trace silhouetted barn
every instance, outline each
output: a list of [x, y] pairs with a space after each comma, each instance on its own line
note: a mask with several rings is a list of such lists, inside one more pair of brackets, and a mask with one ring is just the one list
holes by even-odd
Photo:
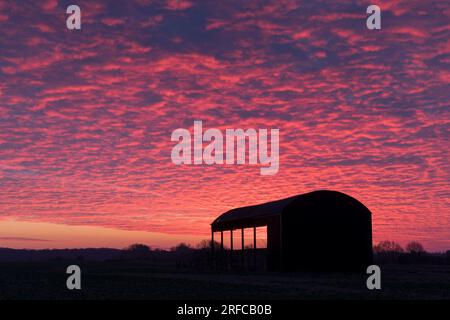
[[[243, 236], [245, 228], [253, 228], [254, 243], [256, 247], [256, 227], [267, 226], [267, 263], [270, 270], [281, 270], [285, 271], [302, 270], [363, 270], [372, 263], [372, 239], [371, 212], [359, 201], [341, 192], [321, 190], [295, 196], [280, 200], [257, 205], [233, 209], [226, 212], [213, 221], [211, 225], [212, 238], [214, 242], [214, 232], [221, 232], [221, 246], [223, 252], [223, 232], [227, 231], [240, 230]], [[233, 246], [231, 239], [231, 251]]]

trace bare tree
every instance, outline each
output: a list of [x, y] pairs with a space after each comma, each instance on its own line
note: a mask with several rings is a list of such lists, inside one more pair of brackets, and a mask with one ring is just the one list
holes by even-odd
[[373, 248], [376, 253], [400, 253], [404, 252], [403, 248], [397, 243], [393, 241], [390, 241], [387, 240], [379, 242], [376, 246], [375, 244], [374, 248]]
[[181, 243], [180, 243], [176, 246], [171, 248], [171, 251], [175, 254], [176, 260], [176, 264], [177, 268], [180, 267], [187, 267], [192, 261], [192, 255], [194, 250], [193, 250], [189, 244], [183, 242]]
[[418, 254], [426, 252], [425, 251], [425, 250], [421, 243], [420, 243], [416, 241], [412, 241], [408, 243], [406, 247], [406, 252], [414, 254]]
[[[196, 248], [202, 250], [207, 249], [211, 249], [211, 244], [212, 244], [211, 240], [202, 240], [197, 244]], [[220, 248], [220, 243], [216, 241], [214, 241], [214, 248], [215, 250]]]
[[186, 243], [182, 242], [176, 246], [171, 248], [171, 251], [180, 252], [180, 253], [187, 252], [191, 251], [192, 249], [190, 245]]
[[149, 257], [151, 252], [151, 248], [148, 245], [136, 243], [129, 246], [125, 249], [125, 256], [129, 258], [138, 259], [144, 259]]
[[126, 250], [134, 252], [146, 252], [146, 253], [151, 251], [150, 247], [144, 244], [135, 243], [137, 244], [132, 244], [126, 248]]

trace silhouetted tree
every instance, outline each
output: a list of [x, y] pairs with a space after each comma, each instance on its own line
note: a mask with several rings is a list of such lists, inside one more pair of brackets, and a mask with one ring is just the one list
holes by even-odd
[[176, 246], [171, 248], [171, 251], [174, 251], [178, 253], [188, 252], [188, 251], [192, 250], [191, 246], [188, 244], [183, 242], [181, 243], [180, 243]]
[[413, 254], [420, 254], [425, 253], [425, 250], [421, 243], [420, 243], [416, 241], [412, 241], [408, 243], [406, 247], [406, 252]]
[[128, 247], [127, 248], [126, 250], [133, 252], [138, 252], [147, 253], [151, 251], [150, 247], [144, 244], [143, 244], [135, 243], [137, 244], [133, 244]]
[[382, 241], [373, 247], [375, 248], [373, 248], [376, 253], [401, 253], [404, 251], [402, 247], [397, 243], [393, 241], [391, 241], [385, 240], [387, 241]]
[[125, 256], [126, 258], [139, 259], [144, 259], [149, 258], [151, 253], [151, 249], [149, 246], [142, 244], [137, 243], [131, 245], [125, 249]]
[[191, 245], [182, 242], [176, 246], [171, 248], [171, 252], [172, 251], [175, 253], [176, 261], [176, 266], [179, 267], [187, 267], [192, 261], [192, 254], [194, 250], [189, 246]]
[[[198, 269], [201, 269], [210, 268], [212, 259], [211, 252], [212, 241], [207, 239], [201, 241], [196, 245], [196, 249], [194, 253], [193, 252], [192, 262], [192, 266]], [[220, 250], [220, 243], [216, 241], [214, 241], [214, 248], [215, 252], [219, 252]]]
[[[197, 244], [196, 248], [201, 250], [208, 249], [210, 250], [211, 248], [211, 240], [202, 240]], [[220, 243], [216, 241], [214, 241], [214, 249], [218, 250], [219, 248], [220, 250]]]

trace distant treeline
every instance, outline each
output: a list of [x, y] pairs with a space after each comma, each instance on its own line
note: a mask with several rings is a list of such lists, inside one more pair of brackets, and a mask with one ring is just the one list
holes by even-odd
[[[123, 249], [99, 248], [71, 249], [50, 249], [38, 250], [20, 249], [0, 248], [0, 262], [23, 262], [28, 261], [32, 262], [43, 261], [127, 261], [142, 261], [154, 264], [158, 264], [171, 265], [182, 268], [187, 267], [207, 267], [210, 263], [211, 241], [204, 240], [194, 247], [183, 242], [169, 250], [154, 249], [144, 244], [135, 244]], [[402, 264], [450, 264], [450, 250], [440, 253], [428, 253], [419, 242], [412, 241], [403, 249], [398, 243], [391, 241], [382, 241], [373, 247], [374, 255], [374, 262], [377, 264], [385, 264], [389, 263]], [[258, 256], [264, 255], [265, 249], [258, 249]], [[220, 245], [215, 241], [214, 246], [217, 251], [220, 249]], [[250, 254], [252, 250], [250, 247], [245, 249]], [[301, 255], [301, 251], [297, 254]]]
[[394, 263], [395, 264], [450, 264], [450, 251], [434, 253], [427, 252], [421, 244], [416, 241], [412, 241], [407, 244], [405, 248], [404, 248], [399, 244], [393, 241], [382, 241], [373, 247], [375, 263], [380, 264]]
[[194, 255], [209, 255], [210, 249], [208, 241], [203, 241], [194, 248], [187, 244], [182, 243], [168, 250], [155, 249], [143, 244], [135, 244], [123, 249], [101, 248], [58, 249], [22, 249], [0, 248], [0, 262], [24, 262], [28, 261], [32, 262], [43, 261], [61, 261], [68, 260], [72, 261], [76, 260], [97, 261], [126, 260], [146, 260], [151, 262], [170, 263], [190, 259]]

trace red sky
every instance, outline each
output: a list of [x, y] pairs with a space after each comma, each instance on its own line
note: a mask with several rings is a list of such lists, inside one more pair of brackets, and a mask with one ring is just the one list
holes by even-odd
[[[68, 31], [65, 26], [67, 1], [45, 0], [41, 1], [0, 1], [0, 247], [33, 247], [120, 246], [139, 241], [155, 246], [167, 247], [184, 239], [190, 243], [208, 237], [210, 223], [216, 216], [233, 207], [254, 204], [319, 189], [339, 190], [357, 198], [373, 212], [374, 243], [387, 238], [405, 244], [409, 240], [421, 241], [429, 251], [450, 249], [450, 176], [449, 153], [450, 121], [450, 5], [448, 1], [377, 1], [382, 10], [382, 30], [369, 31], [365, 24], [367, 1], [202, 1], [75, 1], [82, 9], [82, 31]], [[171, 132], [179, 127], [192, 129], [193, 120], [202, 120], [204, 128], [280, 128], [280, 170], [276, 176], [261, 176], [256, 166], [175, 166], [169, 157], [174, 143], [170, 141]]]

